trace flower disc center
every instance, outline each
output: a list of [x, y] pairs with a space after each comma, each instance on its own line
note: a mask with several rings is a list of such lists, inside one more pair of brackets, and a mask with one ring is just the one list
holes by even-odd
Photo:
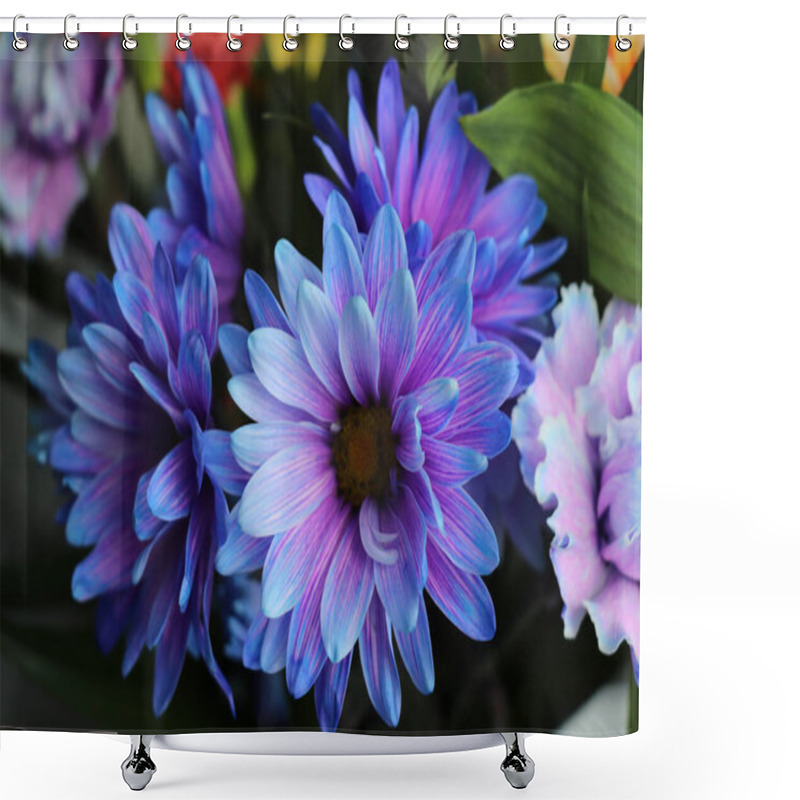
[[335, 436], [332, 448], [334, 465], [336, 470], [338, 487], [343, 497], [355, 507], [359, 507], [367, 497], [383, 498], [388, 495], [391, 483], [391, 472], [396, 464], [394, 440], [391, 415], [388, 409], [382, 406], [366, 407], [355, 406], [345, 411], [340, 420], [341, 429]]

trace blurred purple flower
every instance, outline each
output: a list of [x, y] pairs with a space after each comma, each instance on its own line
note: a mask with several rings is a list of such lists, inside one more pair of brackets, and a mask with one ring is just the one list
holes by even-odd
[[498, 566], [497, 542], [488, 520], [462, 487], [510, 442], [510, 421], [499, 409], [517, 382], [517, 359], [509, 349], [495, 342], [469, 343], [475, 249], [473, 232], [455, 233], [444, 240], [417, 269], [416, 281], [409, 270], [406, 240], [396, 211], [389, 204], [378, 211], [363, 242], [348, 204], [335, 191], [328, 198], [324, 222], [323, 268], [321, 272], [283, 239], [275, 252], [283, 311], [267, 285], [251, 271], [245, 276], [245, 292], [256, 329], [250, 334], [237, 326], [223, 326], [220, 346], [234, 376], [228, 385], [236, 404], [255, 421], [232, 433], [232, 449], [241, 466], [252, 475], [232, 516], [229, 538], [217, 557], [218, 570], [226, 574], [263, 569], [262, 614], [251, 628], [244, 648], [244, 663], [271, 672], [286, 668], [287, 686], [295, 698], [314, 688], [319, 725], [328, 731], [337, 728], [356, 642], [369, 697], [382, 720], [395, 727], [400, 717], [400, 685], [392, 638], [417, 689], [430, 694], [434, 684], [433, 657], [423, 590], [458, 628], [475, 640], [491, 640], [495, 631], [494, 607], [481, 577]]
[[3, 37], [3, 45], [13, 54], [0, 59], [0, 241], [6, 251], [28, 255], [40, 248], [50, 255], [59, 249], [71, 214], [88, 190], [87, 172], [93, 172], [114, 126], [117, 98], [123, 77], [122, 60], [118, 41], [95, 34], [81, 35], [81, 48], [74, 52], [64, 51], [61, 40], [51, 35], [28, 35], [29, 47], [22, 53], [13, 53], [10, 48], [10, 36]]
[[641, 309], [615, 299], [607, 306], [601, 323], [591, 287], [573, 285], [562, 290], [562, 302], [553, 312], [556, 329], [554, 337], [544, 343], [535, 361], [536, 379], [519, 401], [512, 414], [512, 433], [521, 453], [521, 467], [524, 481], [550, 515], [547, 522], [555, 535], [549, 551], [564, 602], [564, 636], [574, 638], [587, 611], [594, 623], [601, 652], [614, 653], [624, 639], [630, 645], [637, 679], [639, 659], [640, 500], [641, 477], [641, 364], [642, 342]]
[[132, 208], [118, 205], [112, 210], [108, 242], [116, 270], [112, 283], [101, 274], [94, 285], [77, 272], [67, 278], [67, 294], [72, 314], [67, 349], [59, 353], [39, 342], [32, 342], [23, 370], [63, 424], [45, 435], [43, 456], [75, 496], [64, 512], [67, 540], [75, 546], [94, 548], [73, 572], [72, 595], [79, 603], [98, 598], [97, 635], [101, 650], [108, 653], [124, 633], [127, 639], [122, 668], [124, 676], [130, 672], [145, 645], [155, 651], [154, 712], [158, 716], [168, 707], [177, 685], [187, 650], [200, 654], [234, 710], [231, 691], [213, 656], [209, 627], [215, 556], [225, 538], [228, 509], [224, 493], [241, 494], [246, 476], [232, 457], [229, 433], [214, 429], [211, 414], [211, 354], [216, 347], [218, 319], [216, 285], [207, 258], [197, 255], [179, 281], [163, 246], [155, 243], [145, 220]]
[[189, 58], [178, 66], [182, 75], [183, 109], [175, 111], [159, 96], [151, 93], [146, 98], [146, 111], [154, 139], [162, 159], [168, 167], [166, 186], [170, 209], [156, 208], [149, 213], [148, 221], [156, 240], [161, 242], [180, 280], [198, 252], [209, 259], [218, 289], [220, 321], [231, 319], [230, 305], [239, 288], [242, 271], [240, 250], [244, 227], [244, 212], [236, 180], [233, 157], [227, 131], [223, 104], [211, 73], [203, 64]]

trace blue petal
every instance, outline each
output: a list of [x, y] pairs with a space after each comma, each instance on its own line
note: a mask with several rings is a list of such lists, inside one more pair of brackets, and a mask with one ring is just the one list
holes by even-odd
[[187, 530], [184, 559], [184, 571], [179, 594], [179, 606], [182, 612], [186, 611], [195, 583], [195, 577], [201, 557], [208, 553], [213, 538], [208, 527], [213, 524], [214, 514], [213, 504], [214, 495], [207, 485], [200, 493], [193, 504]]
[[357, 174], [361, 173], [365, 174], [376, 190], [381, 184], [380, 170], [375, 156], [376, 144], [374, 136], [367, 120], [362, 106], [355, 97], [351, 97], [348, 106], [348, 139], [355, 169]]
[[394, 171], [388, 173], [392, 179], [393, 195], [392, 199], [405, 229], [410, 227], [412, 223], [411, 208], [417, 176], [418, 162], [419, 116], [416, 108], [412, 105], [407, 112], [401, 134]]
[[149, 397], [156, 403], [168, 414], [179, 431], [185, 430], [185, 421], [183, 414], [170, 390], [164, 384], [162, 380], [140, 364], [134, 363], [130, 367], [132, 373]]
[[157, 369], [162, 372], [166, 372], [170, 359], [169, 346], [163, 331], [153, 315], [146, 311], [142, 318], [142, 336], [144, 345], [148, 356]]
[[204, 431], [202, 439], [203, 457], [205, 468], [212, 481], [225, 493], [237, 496], [241, 495], [247, 482], [249, 475], [239, 465], [234, 457], [231, 447], [231, 435], [228, 431], [214, 430]]
[[358, 229], [356, 220], [349, 204], [338, 191], [334, 191], [328, 198], [324, 211], [323, 228], [323, 242], [333, 225], [339, 225], [348, 233], [360, 257], [362, 252], [361, 238]]
[[130, 531], [117, 535], [107, 535], [102, 537], [88, 556], [78, 564], [73, 573], [71, 586], [73, 598], [79, 602], [85, 602], [101, 595], [131, 586], [131, 571], [142, 545]]
[[287, 649], [291, 618], [291, 614], [287, 614], [278, 618], [270, 619], [267, 624], [261, 649], [258, 659], [258, 667], [265, 673], [272, 674], [284, 669], [286, 665]]
[[156, 718], [160, 716], [170, 704], [179, 680], [185, 658], [190, 619], [190, 615], [181, 613], [180, 609], [176, 606], [171, 613], [161, 641], [156, 651], [154, 688], [153, 689], [153, 708]]
[[557, 237], [549, 241], [534, 244], [534, 257], [528, 268], [521, 276], [523, 279], [531, 277], [543, 271], [559, 260], [566, 251], [567, 247], [567, 240], [563, 237]]
[[371, 559], [367, 556], [361, 543], [357, 522], [352, 521], [346, 530], [328, 571], [321, 602], [320, 619], [322, 639], [331, 662], [337, 663], [350, 654], [359, 636], [373, 593], [373, 568]]
[[386, 161], [387, 172], [390, 176], [394, 173], [405, 110], [399, 68], [396, 60], [391, 59], [384, 65], [379, 84], [377, 104], [377, 120], [378, 140]]
[[325, 290], [336, 312], [340, 315], [349, 298], [356, 296], [366, 297], [366, 288], [360, 256], [347, 230], [336, 224], [332, 224], [328, 231], [324, 241], [323, 256], [323, 279]]
[[188, 516], [193, 501], [198, 491], [191, 440], [184, 440], [173, 448], [159, 463], [151, 479], [147, 494], [148, 502], [153, 513], [163, 520], [168, 521], [179, 519]]
[[309, 281], [302, 280], [297, 291], [297, 330], [305, 354], [309, 364], [321, 382], [339, 403], [346, 404], [351, 399], [338, 354], [339, 330], [339, 319], [325, 293]]
[[306, 173], [303, 177], [303, 182], [307, 193], [310, 199], [320, 213], [324, 215], [326, 206], [330, 197], [336, 190], [336, 186], [328, 179], [320, 175], [312, 173]]
[[133, 516], [134, 529], [138, 538], [143, 541], [153, 540], [168, 524], [154, 515], [151, 510], [147, 501], [147, 492], [155, 468], [149, 470], [140, 476], [136, 491]]
[[471, 449], [440, 440], [436, 438], [423, 435], [422, 440], [422, 448], [425, 454], [425, 470], [435, 487], [439, 484], [448, 486], [462, 484], [485, 471], [489, 463], [485, 456]]
[[79, 330], [89, 323], [97, 321], [99, 314], [95, 288], [85, 275], [72, 271], [67, 277], [65, 285], [66, 295], [72, 318]]
[[333, 119], [320, 103], [312, 103], [310, 110], [310, 114], [313, 125], [322, 138], [329, 143], [338, 161], [344, 169], [348, 181], [352, 183], [355, 177], [355, 172], [346, 138]]
[[413, 279], [408, 270], [398, 270], [390, 278], [379, 298], [375, 314], [380, 352], [380, 372], [379, 385], [381, 398], [388, 403], [392, 402], [406, 374], [414, 356], [417, 337], [418, 323], [417, 302]]
[[473, 574], [485, 575], [493, 571], [499, 563], [499, 554], [496, 534], [482, 510], [472, 498], [460, 487], [443, 487], [437, 487], [437, 495], [443, 512], [444, 524], [442, 531], [432, 530], [431, 534], [441, 549], [457, 568]]
[[322, 592], [322, 581], [318, 580], [315, 584], [310, 585], [300, 602], [292, 612], [287, 644], [286, 680], [288, 690], [295, 699], [305, 695], [313, 685], [325, 664], [326, 658], [321, 636], [319, 612]]
[[253, 323], [254, 328], [265, 327], [273, 327], [290, 333], [290, 327], [285, 315], [273, 293], [262, 277], [252, 270], [247, 270], [244, 277], [244, 284], [245, 294]]
[[417, 623], [420, 596], [426, 579], [427, 568], [425, 548], [426, 532], [425, 521], [412, 493], [408, 488], [401, 486], [395, 510], [395, 514], [399, 535], [393, 545], [399, 555], [395, 564], [376, 563], [374, 570], [376, 588], [390, 620], [395, 629], [406, 632], [413, 630]]
[[105, 323], [93, 323], [84, 327], [82, 331], [82, 338], [94, 357], [96, 366], [102, 375], [120, 392], [130, 396], [136, 391], [137, 385], [129, 369], [129, 364], [137, 359], [137, 354], [123, 332], [116, 329]]
[[134, 430], [140, 421], [138, 405], [117, 391], [101, 376], [88, 350], [84, 348], [70, 348], [60, 353], [57, 362], [59, 379], [63, 388], [75, 404], [94, 418], [112, 427], [122, 430]]
[[447, 440], [464, 447], [470, 448], [492, 459], [505, 450], [511, 440], [511, 421], [507, 414], [497, 409], [466, 427], [450, 431], [446, 431], [444, 435]]
[[415, 392], [413, 396], [419, 405], [419, 411], [418, 418], [423, 432], [429, 435], [437, 433], [447, 426], [454, 413], [459, 400], [459, 383], [451, 378], [440, 378], [429, 382]]
[[330, 422], [338, 417], [338, 405], [325, 388], [308, 363], [300, 343], [293, 336], [273, 328], [260, 328], [251, 333], [248, 342], [250, 356], [256, 375], [267, 391], [282, 403], [309, 412], [322, 421]]
[[362, 406], [369, 406], [378, 399], [378, 379], [380, 360], [377, 333], [373, 317], [365, 300], [360, 295], [349, 299], [343, 309], [339, 331], [339, 356], [345, 378], [352, 394]]
[[281, 239], [276, 244], [274, 253], [281, 299], [289, 321], [294, 325], [297, 289], [301, 280], [307, 279], [322, 289], [323, 284], [322, 275], [318, 268], [296, 250], [292, 244], [285, 239]]
[[49, 464], [55, 470], [67, 473], [74, 473], [95, 474], [100, 471], [109, 463], [109, 453], [98, 452], [77, 441], [71, 434], [69, 425], [63, 425], [52, 434], [50, 441]]
[[218, 336], [220, 349], [230, 372], [234, 375], [247, 373], [252, 371], [247, 344], [249, 333], [243, 326], [232, 323], [228, 323], [220, 327]]
[[125, 320], [134, 332], [141, 338], [143, 334], [142, 323], [143, 315], [148, 312], [154, 315], [157, 313], [151, 291], [145, 283], [131, 273], [123, 272], [117, 272], [112, 280], [118, 304]]
[[227, 536], [225, 543], [217, 550], [216, 561], [216, 569], [223, 575], [230, 575], [249, 572], [262, 567], [269, 549], [271, 540], [251, 537], [244, 534], [238, 524], [238, 503], [231, 513], [228, 521]]
[[396, 212], [389, 204], [382, 207], [376, 216], [368, 234], [363, 254], [363, 270], [367, 292], [367, 298], [370, 309], [374, 311], [381, 293], [394, 272], [408, 267], [408, 262], [405, 239], [402, 227]]
[[191, 143], [191, 134], [185, 116], [176, 114], [172, 110], [157, 94], [150, 92], [145, 96], [145, 109], [153, 138], [162, 160], [167, 164], [184, 159], [190, 151]]
[[363, 675], [371, 702], [385, 723], [391, 727], [396, 727], [399, 721], [401, 706], [401, 691], [398, 672], [392, 645], [389, 622], [378, 597], [374, 596], [359, 639], [359, 650]]
[[215, 280], [208, 259], [199, 254], [192, 262], [183, 283], [181, 302], [181, 329], [183, 334], [193, 331], [200, 332], [209, 355], [216, 349], [216, 341], [218, 321], [218, 301]]
[[156, 247], [154, 259], [154, 286], [153, 297], [157, 316], [173, 357], [176, 353], [180, 339], [178, 302], [176, 297], [175, 278], [172, 265], [160, 242]]
[[438, 288], [450, 281], [457, 280], [465, 281], [468, 285], [472, 285], [476, 256], [476, 240], [473, 231], [460, 231], [449, 236], [437, 246], [424, 263], [416, 280], [419, 307], [422, 307]]
[[348, 682], [353, 653], [349, 653], [344, 659], [337, 663], [326, 662], [314, 686], [315, 708], [321, 729], [326, 732], [334, 732], [338, 726]]
[[496, 628], [495, 613], [490, 594], [480, 577], [460, 570], [445, 556], [434, 542], [430, 540], [427, 550], [428, 562], [428, 577], [426, 588], [432, 599], [449, 620], [469, 637], [478, 641], [487, 641], [493, 638]]
[[180, 382], [180, 390], [184, 404], [192, 411], [200, 423], [204, 428], [208, 420], [212, 392], [210, 361], [206, 346], [201, 336], [195, 329], [185, 335], [181, 341], [178, 359], [178, 371]]
[[281, 403], [266, 390], [255, 374], [248, 372], [232, 377], [228, 383], [228, 390], [232, 398], [239, 408], [250, 418], [260, 422], [273, 422], [277, 420], [294, 421], [310, 419], [303, 411]]
[[119, 203], [113, 207], [109, 218], [108, 243], [114, 265], [118, 271], [130, 273], [147, 283], [152, 282], [153, 272], [153, 259], [155, 247], [150, 230], [144, 217], [131, 206]]
[[417, 623], [414, 629], [408, 633], [395, 630], [394, 634], [398, 649], [411, 679], [418, 690], [423, 694], [428, 695], [434, 690], [435, 676], [431, 640], [427, 614], [423, 597], [420, 595]]

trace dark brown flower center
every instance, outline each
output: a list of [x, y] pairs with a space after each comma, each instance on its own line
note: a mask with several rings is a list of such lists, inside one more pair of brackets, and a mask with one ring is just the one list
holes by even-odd
[[392, 419], [389, 410], [382, 406], [367, 407], [354, 406], [345, 411], [340, 420], [340, 429], [334, 438], [332, 448], [334, 465], [336, 470], [338, 487], [341, 494], [353, 507], [359, 507], [367, 497], [384, 498], [390, 493], [391, 473], [396, 464], [394, 437], [392, 431]]

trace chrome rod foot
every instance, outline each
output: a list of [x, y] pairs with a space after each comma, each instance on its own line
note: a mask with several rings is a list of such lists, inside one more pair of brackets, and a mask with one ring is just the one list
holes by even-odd
[[506, 746], [506, 756], [501, 765], [501, 769], [510, 785], [517, 789], [524, 789], [534, 777], [535, 767], [533, 760], [529, 757], [525, 750], [523, 735], [516, 733], [501, 733], [502, 737]]
[[131, 735], [131, 748], [130, 753], [121, 766], [123, 778], [128, 786], [135, 791], [140, 791], [147, 786], [155, 773], [157, 768], [150, 755], [150, 746], [153, 735]]

